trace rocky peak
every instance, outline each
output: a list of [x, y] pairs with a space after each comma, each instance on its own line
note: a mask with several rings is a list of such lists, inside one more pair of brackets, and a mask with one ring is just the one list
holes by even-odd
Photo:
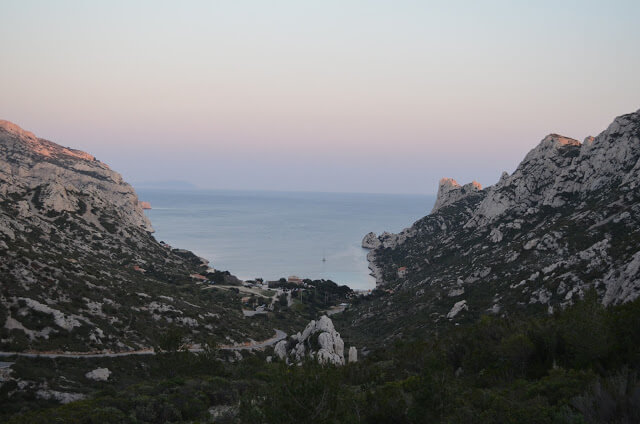
[[523, 174], [541, 166], [546, 167], [550, 166], [556, 168], [565, 166], [569, 164], [579, 151], [581, 143], [574, 139], [556, 134], [550, 134], [543, 138], [538, 145], [529, 152], [518, 166], [516, 172], [520, 171]]
[[26, 150], [34, 154], [43, 156], [47, 158], [62, 157], [77, 159], [88, 161], [95, 161], [95, 157], [87, 153], [82, 151], [61, 146], [57, 144], [47, 140], [37, 138], [33, 133], [25, 130], [13, 123], [5, 120], [0, 120], [0, 130], [10, 137], [1, 137], [2, 142], [10, 142], [12, 138], [17, 145], [16, 147], [22, 147]]
[[24, 214], [46, 214], [75, 213], [79, 215], [88, 223], [101, 226], [100, 222], [117, 222], [122, 227], [149, 231], [153, 231], [151, 224], [139, 204], [137, 196], [132, 187], [123, 181], [122, 177], [88, 153], [62, 146], [50, 141], [38, 138], [33, 134], [8, 121], [0, 121], [0, 197], [9, 195], [25, 198]]
[[[640, 230], [640, 111], [617, 117], [607, 129], [594, 138], [588, 137], [582, 145], [576, 140], [555, 134], [546, 137], [528, 153], [512, 174], [503, 173], [498, 183], [481, 191], [481, 195], [461, 195], [463, 187], [453, 180], [445, 179], [440, 182], [438, 201], [433, 213], [419, 220], [400, 234], [382, 234], [378, 248], [372, 237], [365, 241], [373, 247], [367, 257], [377, 282], [389, 290], [389, 296], [379, 303], [379, 310], [367, 316], [370, 310], [353, 312], [355, 327], [372, 328], [380, 325], [380, 317], [399, 323], [392, 337], [401, 335], [412, 320], [420, 330], [429, 322], [455, 321], [486, 313], [507, 314], [531, 305], [532, 310], [542, 306], [550, 313], [571, 303], [593, 287], [606, 305], [630, 301], [640, 297], [640, 253], [638, 244]], [[407, 267], [409, 272], [398, 273], [401, 267]], [[406, 299], [419, 298], [414, 304]]]
[[37, 141], [37, 137], [31, 132], [23, 130], [22, 128], [15, 124], [9, 121], [5, 120], [0, 120], [0, 130], [4, 131], [12, 135], [26, 140]]
[[581, 144], [580, 142], [572, 138], [560, 135], [561, 134], [552, 133], [543, 138], [539, 145], [539, 146], [551, 146], [557, 148], [564, 146], [580, 146]]
[[636, 112], [618, 117], [608, 128], [596, 137], [588, 137], [583, 144], [574, 139], [554, 134], [548, 135], [533, 149], [529, 152], [511, 176], [501, 178], [499, 182], [490, 189], [487, 196], [478, 207], [472, 219], [467, 223], [467, 227], [488, 224], [508, 210], [517, 213], [530, 213], [542, 206], [560, 207], [566, 205], [567, 197], [575, 195], [584, 196], [593, 191], [621, 185], [628, 185], [627, 190], [637, 187], [640, 174], [640, 110]]
[[436, 202], [431, 212], [433, 213], [448, 205], [456, 202], [470, 194], [478, 192], [482, 190], [481, 184], [475, 181], [462, 186], [455, 180], [451, 178], [442, 178], [439, 183], [438, 193]]

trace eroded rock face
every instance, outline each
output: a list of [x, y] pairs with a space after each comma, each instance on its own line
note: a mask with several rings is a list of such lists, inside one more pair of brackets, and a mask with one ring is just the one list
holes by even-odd
[[[334, 327], [333, 323], [327, 315], [321, 317], [318, 321], [312, 320], [305, 328], [302, 333], [298, 333], [292, 336], [287, 340], [283, 340], [277, 343], [274, 348], [274, 353], [279, 359], [287, 361], [287, 363], [299, 363], [306, 357], [314, 358], [319, 362], [324, 364], [341, 365], [345, 365], [344, 348], [344, 342]], [[348, 354], [352, 356], [352, 348], [355, 352], [355, 347], [351, 347]], [[355, 354], [357, 360], [357, 350]]]
[[542, 140], [537, 147], [529, 152], [513, 174], [499, 181], [477, 208], [468, 226], [486, 225], [507, 211], [521, 213], [526, 212], [529, 208], [538, 209], [545, 206], [558, 208], [570, 204], [574, 197], [588, 197], [598, 191], [616, 185], [626, 186], [627, 191], [636, 189], [640, 183], [640, 151], [638, 129], [639, 112], [617, 117], [608, 128], [596, 137], [587, 137], [584, 144], [573, 139], [555, 134], [549, 135]]
[[82, 216], [88, 222], [98, 223], [99, 211], [109, 210], [120, 225], [136, 227], [149, 231], [153, 231], [151, 224], [140, 205], [136, 194], [131, 186], [125, 182], [119, 174], [87, 153], [64, 147], [49, 141], [41, 139], [9, 122], [0, 120], [0, 194], [7, 196], [33, 192], [30, 201], [30, 206], [44, 213], [74, 212]]
[[[496, 185], [482, 189], [474, 184], [462, 186], [450, 178], [441, 180], [437, 202], [432, 212], [398, 234], [383, 233], [378, 239], [380, 246], [371, 250], [367, 256], [378, 283], [389, 289], [390, 295], [375, 302], [360, 314], [355, 310], [354, 327], [364, 326], [371, 331], [382, 321], [398, 323], [388, 336], [390, 340], [402, 336], [406, 321], [420, 330], [438, 322], [458, 321], [466, 316], [483, 313], [507, 314], [530, 306], [552, 312], [572, 303], [590, 289], [595, 289], [605, 305], [635, 300], [640, 294], [640, 115], [638, 111], [616, 118], [608, 128], [596, 137], [589, 137], [582, 142], [556, 134], [549, 135], [530, 151], [512, 174], [503, 173]], [[463, 295], [468, 300], [463, 305], [458, 297]], [[400, 276], [398, 270], [406, 267], [407, 272]], [[412, 303], [405, 299], [420, 299]]]

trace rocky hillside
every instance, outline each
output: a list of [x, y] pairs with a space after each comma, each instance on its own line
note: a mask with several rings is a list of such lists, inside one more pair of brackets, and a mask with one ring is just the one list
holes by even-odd
[[604, 305], [630, 301], [640, 296], [640, 111], [619, 117], [597, 137], [588, 137], [583, 143], [553, 133], [528, 153], [512, 175], [504, 173], [496, 185], [483, 189], [475, 182], [461, 186], [451, 178], [440, 181], [437, 203], [431, 213], [398, 234], [366, 235], [362, 246], [372, 249], [369, 255], [371, 267], [381, 290], [374, 299], [355, 308], [346, 317], [355, 327], [354, 331], [385, 339], [436, 332], [438, 327], [473, 320], [484, 314], [509, 315], [524, 313], [550, 313], [571, 303], [591, 289], [595, 289]]
[[252, 330], [244, 322], [235, 293], [206, 289], [190, 275], [207, 272], [206, 263], [190, 252], [173, 249], [156, 241], [151, 234], [152, 228], [140, 205], [134, 190], [115, 172], [89, 154], [43, 140], [7, 121], [0, 122], [0, 351], [43, 350], [85, 351], [90, 350], [131, 350], [149, 347], [162, 342], [168, 328], [179, 332], [192, 342], [203, 342], [213, 337], [240, 340], [272, 333], [272, 329]]

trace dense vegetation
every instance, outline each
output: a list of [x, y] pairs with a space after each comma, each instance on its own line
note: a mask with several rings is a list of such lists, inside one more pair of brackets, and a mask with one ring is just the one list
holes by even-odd
[[[88, 399], [63, 406], [44, 409], [22, 414], [20, 401], [2, 405], [3, 417], [13, 423], [67, 422], [72, 423], [145, 423], [180, 422], [319, 423], [355, 422], [368, 423], [597, 423], [601, 422], [640, 423], [640, 301], [604, 308], [592, 292], [581, 301], [561, 312], [536, 318], [483, 316], [476, 322], [449, 327], [428, 340], [405, 341], [373, 352], [359, 362], [342, 367], [322, 366], [312, 363], [289, 367], [281, 363], [267, 363], [262, 353], [232, 363], [221, 360], [226, 353], [212, 351], [200, 355], [178, 352], [147, 358], [115, 358], [96, 360], [83, 366], [108, 366], [115, 373], [109, 382], [96, 383]], [[78, 361], [19, 359], [15, 366], [18, 373], [31, 373], [34, 379], [41, 374], [54, 387], [56, 370], [78, 369]], [[11, 387], [4, 385], [0, 394], [4, 400]]]

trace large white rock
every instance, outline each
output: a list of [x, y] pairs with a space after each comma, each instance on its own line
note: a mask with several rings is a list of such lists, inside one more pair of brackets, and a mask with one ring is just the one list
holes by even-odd
[[111, 371], [107, 368], [98, 368], [86, 373], [85, 376], [88, 379], [96, 381], [107, 381], [111, 375]]
[[462, 300], [460, 301], [455, 303], [448, 314], [447, 313], [447, 318], [451, 319], [458, 315], [461, 311], [466, 310], [468, 310], [467, 303], [466, 305], [466, 300]]
[[313, 320], [309, 322], [309, 323], [305, 328], [302, 333], [300, 337], [298, 337], [298, 341], [303, 341], [307, 339], [310, 335], [316, 331], [316, 322], [317, 321]]
[[287, 344], [285, 340], [281, 340], [275, 345], [274, 350], [275, 355], [280, 359], [283, 360], [286, 358], [287, 354], [286, 348], [286, 344]]
[[327, 316], [325, 315], [320, 318], [316, 324], [316, 331], [326, 332], [331, 333], [335, 332], [334, 326], [331, 319]]
[[349, 348], [348, 355], [348, 361], [349, 363], [353, 363], [357, 362], [357, 351], [356, 347], [352, 346]]
[[317, 353], [317, 359], [319, 363], [325, 364], [340, 365], [344, 365], [344, 358], [339, 356], [336, 354], [325, 349], [320, 349]]
[[[307, 356], [315, 357], [318, 362], [325, 364], [344, 365], [345, 361], [344, 354], [344, 342], [339, 333], [335, 330], [332, 320], [327, 316], [323, 316], [317, 321], [313, 320], [305, 327], [304, 331], [291, 337], [290, 340], [295, 343], [292, 348], [287, 351], [287, 343], [284, 339], [274, 346], [274, 353], [279, 358], [285, 360], [289, 363], [291, 361], [300, 362]], [[311, 337], [317, 334], [318, 349], [317, 352], [313, 350], [314, 347], [311, 341]]]

